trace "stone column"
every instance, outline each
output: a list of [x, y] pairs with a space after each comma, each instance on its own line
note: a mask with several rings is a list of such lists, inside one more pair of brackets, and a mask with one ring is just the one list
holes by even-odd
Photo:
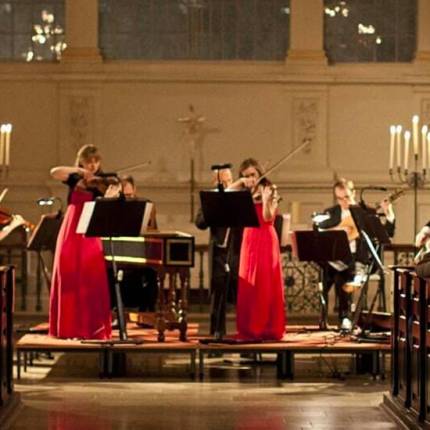
[[417, 23], [417, 47], [415, 59], [415, 62], [420, 63], [425, 62], [430, 64], [430, 25], [429, 27], [430, 19], [430, 0], [418, 0]]
[[67, 47], [63, 54], [62, 62], [101, 62], [102, 60], [98, 45], [98, 0], [66, 0], [65, 5], [66, 39]]
[[290, 5], [291, 12], [290, 19], [290, 45], [286, 61], [289, 64], [327, 64], [327, 60], [323, 46], [324, 31], [323, 26], [324, 13], [323, 0], [291, 0]]

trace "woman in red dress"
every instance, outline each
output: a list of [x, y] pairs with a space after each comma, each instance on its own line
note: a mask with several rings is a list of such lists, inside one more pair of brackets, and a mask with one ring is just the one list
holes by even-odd
[[111, 335], [111, 323], [110, 300], [107, 273], [100, 239], [89, 237], [76, 233], [77, 225], [85, 202], [93, 200], [102, 194], [99, 190], [88, 186], [100, 170], [100, 156], [96, 147], [92, 145], [85, 145], [78, 152], [75, 166], [62, 166], [51, 168], [51, 174], [53, 178], [61, 181], [69, 186], [68, 205], [58, 237], [55, 254], [50, 299], [49, 328], [49, 335], [61, 338], [98, 339], [109, 339]]
[[269, 181], [263, 180], [261, 184], [255, 185], [262, 174], [262, 169], [255, 159], [250, 158], [243, 161], [240, 167], [241, 184], [253, 191], [254, 202], [260, 225], [259, 227], [248, 227], [244, 229], [240, 257], [237, 308], [237, 339], [254, 341], [269, 340], [281, 340], [284, 334], [285, 326], [284, 293], [279, 243], [273, 224], [277, 209], [278, 200], [274, 193]]

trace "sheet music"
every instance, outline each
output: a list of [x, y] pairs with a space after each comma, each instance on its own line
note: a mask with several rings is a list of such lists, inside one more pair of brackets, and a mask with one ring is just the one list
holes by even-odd
[[154, 206], [152, 202], [147, 201], [145, 207], [144, 215], [143, 216], [141, 230], [141, 234], [143, 234], [147, 232], [148, 226], [151, 219], [151, 215], [153, 210], [153, 206]]
[[79, 221], [77, 226], [76, 233], [81, 234], [85, 234], [87, 230], [94, 211], [96, 201], [91, 201], [89, 202], [85, 202], [83, 208]]

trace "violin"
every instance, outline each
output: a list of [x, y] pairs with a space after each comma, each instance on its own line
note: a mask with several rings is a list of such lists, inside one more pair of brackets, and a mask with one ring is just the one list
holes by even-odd
[[12, 213], [8, 210], [6, 208], [0, 207], [0, 228], [7, 225], [12, 221], [13, 217]]
[[81, 183], [83, 189], [90, 190], [95, 190], [104, 195], [109, 187], [109, 186], [114, 185], [118, 185], [120, 182], [118, 177], [116, 173], [107, 173], [99, 172], [94, 176], [89, 179], [82, 178]]

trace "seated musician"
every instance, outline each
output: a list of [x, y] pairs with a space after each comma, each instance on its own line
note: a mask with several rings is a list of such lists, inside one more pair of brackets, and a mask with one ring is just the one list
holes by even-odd
[[429, 270], [430, 266], [429, 261], [430, 263], [430, 222], [428, 222], [419, 232], [416, 236], [415, 241], [415, 247], [419, 250], [414, 259], [415, 264], [417, 264], [417, 272], [419, 276], [428, 277]]
[[[326, 309], [328, 309], [328, 293], [334, 284], [339, 302], [339, 324], [341, 329], [346, 330], [350, 330], [352, 325], [350, 308], [351, 296], [347, 285], [359, 284], [362, 280], [364, 273], [364, 266], [368, 261], [368, 253], [363, 243], [361, 243], [348, 206], [356, 204], [354, 187], [352, 181], [348, 181], [344, 179], [340, 179], [334, 184], [333, 188], [334, 196], [337, 201], [336, 205], [325, 210], [326, 214], [330, 216], [328, 220], [318, 223], [318, 227], [322, 229], [344, 229], [347, 233], [350, 240], [349, 244], [352, 256], [352, 261], [336, 262], [332, 262], [324, 267], [323, 295]], [[388, 201], [384, 200], [380, 206], [382, 211], [386, 218], [385, 227], [391, 237], [394, 233], [395, 221], [392, 206]], [[323, 315], [324, 320], [327, 315]]]
[[[121, 283], [121, 293], [123, 301], [125, 307], [133, 308], [137, 308], [139, 312], [155, 312], [158, 293], [157, 282], [157, 275], [155, 270], [149, 267], [132, 267], [123, 270], [123, 279]], [[113, 197], [120, 190], [126, 198], [133, 198], [138, 197], [137, 193], [137, 189], [134, 178], [130, 175], [120, 177], [120, 188], [114, 186], [110, 188], [108, 195]], [[157, 227], [155, 205], [153, 206], [148, 226], [148, 231], [156, 231]], [[116, 300], [113, 287], [113, 278], [112, 271], [110, 271], [110, 286], [112, 307], [116, 307]]]

